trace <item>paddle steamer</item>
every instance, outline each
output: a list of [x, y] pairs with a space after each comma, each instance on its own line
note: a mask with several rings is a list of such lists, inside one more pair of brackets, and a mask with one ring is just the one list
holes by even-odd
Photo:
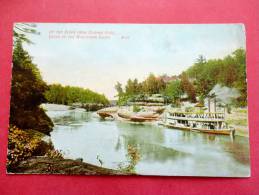
[[221, 112], [209, 112], [205, 113], [185, 112], [165, 112], [164, 115], [163, 120], [161, 124], [169, 128], [171, 128], [190, 131], [196, 131], [204, 133], [218, 134], [229, 135], [234, 135], [235, 131], [236, 130], [232, 127], [228, 126], [228, 125], [225, 121], [225, 113]]

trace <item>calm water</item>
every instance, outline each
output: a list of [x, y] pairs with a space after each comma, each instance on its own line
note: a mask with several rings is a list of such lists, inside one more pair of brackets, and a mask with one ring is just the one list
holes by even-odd
[[135, 169], [138, 174], [159, 175], [183, 175], [206, 176], [248, 176], [250, 171], [249, 164], [249, 144], [247, 138], [236, 136], [234, 140], [227, 136], [213, 135], [169, 129], [155, 125], [141, 125], [115, 121], [105, 121], [98, 118], [95, 113], [87, 112], [78, 109], [74, 110], [56, 110], [52, 108], [47, 112], [54, 122], [55, 126], [51, 134], [51, 138], [55, 148], [61, 150], [67, 158], [83, 158], [83, 161], [100, 166], [97, 155], [103, 163], [103, 167], [118, 169], [119, 165], [127, 164], [127, 149], [128, 145], [135, 146], [139, 151], [141, 158]]

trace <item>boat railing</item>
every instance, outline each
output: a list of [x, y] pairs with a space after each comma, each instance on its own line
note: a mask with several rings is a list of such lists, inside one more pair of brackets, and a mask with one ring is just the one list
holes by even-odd
[[195, 121], [199, 122], [197, 121], [204, 122], [222, 122], [225, 120], [221, 118], [205, 118], [189, 117], [180, 117], [170, 116], [166, 118], [169, 118], [167, 119], [180, 120], [186, 120], [191, 121]]
[[206, 113], [202, 113], [186, 112], [169, 112], [170, 116], [175, 118], [179, 118], [179, 116], [182, 120], [182, 118], [189, 119], [187, 118], [198, 119], [216, 119], [216, 120], [220, 119], [224, 120], [225, 119], [225, 115], [224, 113], [216, 112], [218, 113], [213, 112], [215, 113], [210, 112]]

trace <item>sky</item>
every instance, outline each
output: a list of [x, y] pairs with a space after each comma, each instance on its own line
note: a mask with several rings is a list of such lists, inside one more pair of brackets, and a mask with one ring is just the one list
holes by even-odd
[[48, 84], [57, 83], [65, 85], [84, 87], [105, 95], [110, 99], [115, 99], [116, 91], [114, 87], [117, 81], [125, 85], [129, 78], [143, 81], [151, 72], [158, 76], [163, 74], [172, 75], [177, 75], [188, 68], [195, 62], [199, 55], [203, 55], [206, 59], [221, 58], [232, 53], [235, 50], [239, 48], [245, 48], [245, 30], [242, 24], [158, 24], [97, 24], [83, 23], [79, 24], [73, 23], [38, 23], [36, 28], [40, 35], [28, 35], [29, 39], [35, 44], [24, 44], [24, 47], [29, 53], [33, 57], [33, 61], [39, 68], [43, 78]]

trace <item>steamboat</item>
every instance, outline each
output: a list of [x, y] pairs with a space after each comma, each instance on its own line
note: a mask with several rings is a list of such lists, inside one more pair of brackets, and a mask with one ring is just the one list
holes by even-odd
[[225, 113], [221, 112], [209, 112], [205, 113], [187, 112], [166, 112], [168, 113], [164, 113], [164, 116], [161, 125], [163, 125], [169, 128], [171, 128], [189, 131], [195, 131], [205, 133], [217, 134], [228, 135], [234, 135], [236, 130], [232, 127], [228, 126], [228, 125], [225, 121]]

